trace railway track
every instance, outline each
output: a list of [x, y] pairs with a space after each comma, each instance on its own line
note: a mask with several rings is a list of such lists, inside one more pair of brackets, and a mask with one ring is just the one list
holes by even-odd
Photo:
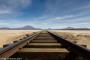
[[5, 45], [4, 44], [4, 48], [0, 49], [0, 60], [2, 59], [3, 60], [12, 60], [10, 59], [14, 60], [12, 59], [17, 60], [90, 60], [90, 51], [87, 49], [81, 46], [76, 45], [76, 44], [65, 39], [60, 36], [59, 36], [55, 33], [47, 31], [40, 31], [42, 32], [38, 32], [31, 34], [33, 35], [26, 35], [24, 38], [17, 41], [13, 41], [15, 42], [13, 44]]

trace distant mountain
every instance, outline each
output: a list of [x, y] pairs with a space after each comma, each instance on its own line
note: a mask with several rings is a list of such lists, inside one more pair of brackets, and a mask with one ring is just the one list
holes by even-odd
[[9, 30], [11, 28], [7, 27], [4, 27], [0, 28], [0, 30]]
[[67, 28], [55, 29], [50, 29], [53, 30], [90, 30], [90, 28], [77, 28], [71, 27], [67, 27]]
[[26, 26], [17, 28], [13, 28], [5, 27], [0, 28], [0, 30], [39, 30], [41, 28], [36, 28], [28, 25]]
[[76, 28], [72, 27], [69, 27], [61, 29], [62, 30], [90, 30], [90, 28]]

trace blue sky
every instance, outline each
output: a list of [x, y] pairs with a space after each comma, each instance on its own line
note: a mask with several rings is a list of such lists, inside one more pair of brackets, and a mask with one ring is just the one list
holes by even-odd
[[0, 0], [0, 27], [23, 27], [21, 26], [29, 25], [40, 28], [58, 28], [73, 27], [78, 27], [85, 28], [83, 27], [88, 28], [86, 27], [90, 28], [90, 0]]

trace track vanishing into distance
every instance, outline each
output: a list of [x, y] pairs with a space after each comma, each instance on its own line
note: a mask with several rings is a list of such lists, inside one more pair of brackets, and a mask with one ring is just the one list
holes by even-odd
[[6, 60], [4, 59], [9, 60], [90, 60], [90, 50], [87, 49], [72, 42], [69, 42], [71, 41], [65, 39], [53, 32], [47, 31], [44, 30], [44, 31], [35, 32], [31, 35], [27, 34], [26, 36], [19, 40], [13, 42], [13, 44], [10, 44], [4, 45], [4, 48], [1, 48], [0, 51], [0, 60]]

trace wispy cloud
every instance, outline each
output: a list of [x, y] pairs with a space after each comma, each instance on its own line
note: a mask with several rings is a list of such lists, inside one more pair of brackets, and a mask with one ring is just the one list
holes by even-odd
[[0, 15], [6, 14], [10, 14], [13, 13], [9, 10], [0, 10]]
[[32, 1], [30, 0], [0, 0], [0, 14], [6, 14], [4, 13], [8, 14], [15, 13], [18, 9], [25, 8], [31, 5]]
[[[90, 3], [89, 3], [90, 1], [88, 0], [85, 1], [85, 0], [68, 0], [68, 1], [67, 0], [49, 0], [49, 1], [48, 0], [46, 6], [45, 6], [45, 11], [44, 14], [46, 14], [46, 15], [57, 16], [59, 15], [59, 16], [62, 16], [62, 15], [69, 15], [72, 14], [72, 15], [79, 14], [83, 13], [83, 16], [86, 11], [86, 13], [88, 12], [89, 13], [89, 11], [86, 10], [90, 10]], [[81, 1], [82, 1], [82, 2]], [[83, 12], [84, 12], [84, 13]]]
[[[90, 27], [90, 0], [0, 0], [0, 23], [2, 23], [1, 26], [3, 25], [6, 26], [11, 26], [11, 22], [12, 24], [12, 26], [17, 26], [21, 25], [23, 26], [28, 24], [29, 25], [36, 26], [34, 27], [48, 28], [50, 27], [55, 28], [64, 27], [71, 26], [75, 26], [80, 27], [82, 25]], [[1, 21], [2, 19], [3, 17], [3, 21]]]

